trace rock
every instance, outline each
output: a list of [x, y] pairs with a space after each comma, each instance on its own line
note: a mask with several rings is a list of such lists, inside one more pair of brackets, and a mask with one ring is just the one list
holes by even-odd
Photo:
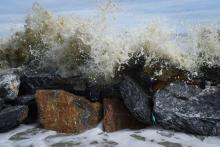
[[16, 103], [18, 105], [24, 105], [28, 106], [29, 109], [28, 116], [24, 122], [25, 123], [33, 123], [37, 121], [38, 115], [37, 105], [36, 103], [35, 96], [33, 95], [24, 95], [26, 96], [21, 96], [17, 98]]
[[102, 100], [103, 98], [110, 97], [119, 96], [120, 94], [119, 90], [118, 85], [93, 85], [91, 86], [90, 84], [88, 87], [87, 85], [86, 92], [86, 96], [89, 100], [93, 101], [93, 102]]
[[111, 98], [107, 98], [103, 99], [104, 116], [103, 123], [104, 131], [109, 132], [113, 132], [119, 130], [128, 128], [131, 129], [138, 129], [146, 127], [146, 125], [141, 123], [138, 121], [133, 117], [125, 106], [121, 98], [117, 97], [113, 97]]
[[200, 78], [206, 81], [211, 81], [213, 85], [215, 85], [220, 84], [220, 66], [216, 66], [210, 67], [206, 66], [202, 66], [201, 68], [200, 66], [200, 70], [199, 74]]
[[159, 91], [155, 94], [154, 101], [154, 112], [157, 123], [166, 129], [173, 129], [178, 131], [182, 131], [194, 134], [203, 135], [220, 135], [220, 87], [210, 87], [203, 90], [197, 86], [193, 85], [188, 85], [183, 82], [177, 82], [168, 86], [164, 89]]
[[7, 70], [9, 71], [4, 71], [0, 73], [0, 97], [7, 100], [14, 100], [17, 96], [19, 91], [20, 81], [20, 76], [12, 70]]
[[77, 77], [61, 77], [61, 76], [57, 74], [45, 73], [24, 73], [21, 77], [21, 82], [20, 95], [31, 95], [35, 94], [36, 90], [39, 89], [60, 89], [64, 90], [78, 94], [82, 95], [85, 94], [86, 86], [86, 80], [81, 78], [82, 77], [75, 76]]
[[153, 94], [154, 93], [158, 90], [162, 89], [169, 85], [170, 83], [174, 82], [183, 81], [189, 84], [193, 85], [197, 85], [201, 87], [202, 88], [204, 88], [205, 84], [203, 79], [201, 75], [199, 77], [197, 74], [190, 72], [178, 67], [179, 66], [174, 65], [168, 61], [164, 60], [160, 60], [162, 61], [157, 61], [152, 63], [149, 65], [144, 67], [143, 75], [144, 74], [150, 77], [151, 77], [152, 82], [152, 86], [151, 86]]
[[25, 130], [21, 132], [19, 131], [20, 132], [16, 132], [16, 134], [12, 134], [14, 135], [10, 137], [9, 140], [14, 141], [20, 141], [29, 139], [33, 139], [37, 134], [39, 136], [44, 135], [42, 134], [48, 132], [48, 130], [40, 128], [35, 127], [37, 128], [32, 128]]
[[90, 86], [86, 88], [86, 97], [90, 100], [94, 102], [102, 99], [101, 93], [102, 89], [100, 86], [93, 85], [95, 86]]
[[36, 99], [38, 107], [39, 115], [40, 122], [44, 128], [54, 130], [59, 132], [68, 133], [79, 133], [96, 126], [100, 121], [102, 118], [102, 106], [100, 102], [93, 103], [86, 99], [86, 98], [69, 93], [62, 90], [37, 90], [36, 95]]
[[171, 82], [179, 80], [183, 80], [184, 81], [188, 80], [188, 75], [190, 74], [186, 71], [178, 68], [174, 65], [171, 64], [167, 61], [163, 61], [159, 62], [153, 63], [149, 65], [144, 67], [144, 73], [152, 78], [156, 80], [162, 81]]
[[0, 111], [1, 111], [4, 105], [4, 101], [1, 97], [0, 99]]
[[14, 128], [24, 121], [27, 117], [28, 113], [28, 107], [23, 105], [24, 106], [11, 106], [4, 109], [0, 112], [0, 132], [5, 132], [10, 130]]
[[151, 124], [151, 120], [152, 104], [152, 97], [146, 93], [144, 91], [140, 86], [136, 84], [136, 82], [129, 77], [128, 76], [124, 76], [124, 78], [120, 85], [120, 92], [122, 96], [123, 102], [124, 100], [125, 105], [134, 117], [138, 120], [144, 123]]

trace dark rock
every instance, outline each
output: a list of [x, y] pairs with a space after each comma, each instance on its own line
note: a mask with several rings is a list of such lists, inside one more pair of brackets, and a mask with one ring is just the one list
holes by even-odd
[[27, 73], [23, 73], [21, 76], [21, 83], [19, 95], [31, 95], [35, 94], [36, 90], [39, 89], [60, 89], [79, 95], [86, 96], [89, 100], [94, 101], [98, 101], [107, 96], [111, 96], [116, 94], [114, 93], [120, 93], [116, 90], [114, 85], [96, 85], [92, 83], [89, 83], [87, 79], [80, 76], [70, 77], [63, 77], [58, 74], [45, 73], [37, 72], [29, 72]]
[[16, 103], [16, 104], [20, 105], [24, 105], [28, 106], [29, 109], [28, 116], [24, 122], [25, 123], [33, 123], [37, 121], [38, 115], [37, 105], [36, 103], [35, 96], [33, 95], [27, 95], [25, 96], [21, 96], [17, 98]]
[[26, 106], [11, 106], [9, 107], [8, 107], [4, 109], [0, 112], [0, 132], [5, 132], [10, 130], [14, 128], [24, 121], [26, 118], [28, 114], [28, 107]]
[[19, 131], [20, 132], [16, 132], [16, 134], [12, 134], [14, 135], [10, 137], [9, 140], [14, 141], [20, 141], [28, 139], [31, 139], [37, 135], [40, 135], [47, 132], [48, 130], [36, 127], [37, 128], [31, 128], [21, 132]]
[[119, 90], [118, 85], [93, 85], [91, 86], [90, 84], [88, 87], [87, 85], [86, 92], [86, 96], [89, 100], [93, 101], [93, 102], [102, 100], [103, 98], [110, 97], [115, 97], [116, 95], [116, 97], [120, 95], [120, 91]]
[[220, 135], [220, 87], [210, 87], [203, 90], [197, 86], [193, 85], [188, 85], [183, 82], [178, 82], [168, 86], [164, 89], [159, 91], [155, 94], [154, 105], [154, 110], [156, 121], [161, 126], [166, 129], [173, 129], [178, 131], [182, 131], [194, 134], [203, 135]]
[[4, 100], [0, 98], [0, 111], [1, 111], [4, 105]]
[[92, 103], [84, 97], [80, 96], [77, 96], [68, 92], [66, 92], [62, 90], [37, 90], [36, 95], [36, 99], [38, 107], [39, 113], [39, 118], [40, 122], [44, 128], [54, 130], [59, 132], [68, 133], [79, 133], [91, 128], [95, 127], [100, 121], [102, 118], [102, 107], [101, 103], [97, 102]]
[[108, 132], [112, 132], [117, 131], [123, 129], [140, 129], [146, 127], [146, 125], [141, 123], [134, 118], [125, 106], [121, 98], [117, 97], [113, 97], [111, 98], [107, 98], [103, 99], [104, 115], [103, 123], [104, 131]]
[[102, 99], [101, 94], [102, 88], [98, 86], [94, 85], [96, 86], [90, 86], [86, 88], [86, 96], [89, 100], [94, 101], [94, 102], [99, 100]]
[[0, 72], [0, 97], [7, 100], [14, 100], [17, 96], [19, 91], [20, 81], [20, 76], [13, 70], [10, 70], [6, 71]]
[[121, 69], [123, 69], [119, 72], [122, 74], [125, 74], [131, 76], [132, 78], [137, 77], [141, 76], [140, 75], [140, 73], [142, 73], [144, 68], [145, 62], [146, 61], [144, 56], [139, 53], [134, 53], [132, 57], [130, 58], [126, 64], [122, 65]]
[[146, 93], [145, 92], [136, 82], [129, 77], [128, 76], [124, 76], [124, 78], [120, 85], [120, 92], [124, 101], [125, 104], [128, 109], [135, 118], [144, 123], [151, 124], [151, 120], [152, 104], [152, 97]]
[[43, 73], [24, 73], [21, 77], [21, 82], [20, 91], [19, 95], [28, 95], [35, 94], [36, 90], [39, 89], [61, 89], [66, 91], [73, 92], [77, 94], [82, 95], [85, 93], [86, 87], [86, 80], [81, 78], [82, 77], [75, 76], [77, 77], [61, 77], [61, 76], [57, 74]]
[[131, 134], [130, 136], [135, 139], [139, 141], [146, 141], [146, 138], [142, 136], [135, 134]]
[[220, 66], [216, 66], [210, 67], [206, 66], [202, 66], [201, 68], [200, 66], [200, 70], [199, 74], [200, 78], [206, 81], [211, 81], [212, 86], [213, 85], [216, 85], [220, 83]]

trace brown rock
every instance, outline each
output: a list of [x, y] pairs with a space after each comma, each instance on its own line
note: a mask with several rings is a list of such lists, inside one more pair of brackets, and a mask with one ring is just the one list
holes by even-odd
[[172, 82], [175, 81], [180, 80], [178, 81], [184, 80], [184, 81], [188, 80], [187, 74], [189, 74], [188, 72], [175, 67], [176, 66], [168, 65], [170, 64], [159, 63], [155, 63], [155, 64], [148, 66], [147, 65], [144, 69], [144, 73], [149, 76], [160, 81]]
[[155, 81], [155, 82], [152, 86], [152, 88], [153, 92], [157, 92], [156, 91], [164, 88], [170, 84], [170, 83], [178, 81], [183, 81], [191, 85], [201, 85], [201, 80], [194, 76], [189, 72], [185, 70], [178, 68], [174, 65], [167, 63], [163, 61], [159, 62], [157, 62], [151, 65], [145, 66], [144, 69], [144, 74], [154, 79]]
[[66, 92], [62, 90], [37, 90], [36, 95], [36, 99], [38, 107], [40, 123], [42, 124], [44, 128], [54, 130], [59, 132], [68, 133], [79, 133], [86, 130], [96, 126], [98, 124], [102, 117], [102, 106], [99, 102], [93, 103], [91, 102], [85, 98], [80, 96], [77, 96], [68, 92]]
[[121, 98], [113, 97], [115, 98], [106, 98], [103, 100], [104, 114], [104, 118], [103, 123], [104, 131], [109, 132], [113, 132], [119, 130], [128, 128], [129, 129], [138, 129], [146, 127], [145, 124], [143, 124], [139, 122], [133, 117], [125, 106]]

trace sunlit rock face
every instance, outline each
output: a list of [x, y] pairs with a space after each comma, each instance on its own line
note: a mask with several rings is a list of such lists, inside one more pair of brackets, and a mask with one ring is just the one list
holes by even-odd
[[38, 107], [39, 113], [39, 118], [40, 122], [44, 128], [57, 131], [59, 132], [68, 133], [79, 133], [92, 128], [96, 126], [100, 121], [102, 118], [102, 106], [100, 102], [93, 103], [88, 100], [84, 97], [77, 96], [73, 94], [60, 90], [38, 90], [36, 94], [36, 99]]
[[188, 85], [183, 82], [178, 82], [173, 84], [172, 84], [163, 89], [159, 90], [155, 95], [154, 100], [154, 111], [156, 119], [158, 124], [167, 129], [174, 129], [174, 130], [186, 132], [194, 134], [205, 135], [220, 135], [220, 123], [219, 125], [220, 119], [220, 91], [219, 86], [213, 87], [207, 87], [206, 89], [202, 89], [197, 86], [193, 85]]

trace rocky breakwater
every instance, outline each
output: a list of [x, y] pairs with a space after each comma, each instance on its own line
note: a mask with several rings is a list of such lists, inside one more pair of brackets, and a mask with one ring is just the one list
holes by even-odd
[[211, 68], [211, 67], [201, 68], [195, 76], [189, 72], [164, 62], [152, 64], [151, 66], [144, 66], [144, 60], [137, 60], [136, 64], [129, 64], [123, 71], [119, 72], [118, 83], [102, 85], [98, 83], [89, 83], [88, 79], [82, 78], [81, 76], [69, 77], [65, 77], [49, 72], [18, 72], [13, 69], [6, 71], [0, 73], [0, 132], [7, 131], [17, 126], [21, 123], [40, 123], [43, 128], [65, 133], [80, 133], [94, 127], [103, 119], [103, 129], [107, 132], [112, 132], [124, 129], [136, 129], [145, 128], [152, 125], [183, 132], [200, 135], [220, 135], [220, 107], [219, 72], [218, 67]]

